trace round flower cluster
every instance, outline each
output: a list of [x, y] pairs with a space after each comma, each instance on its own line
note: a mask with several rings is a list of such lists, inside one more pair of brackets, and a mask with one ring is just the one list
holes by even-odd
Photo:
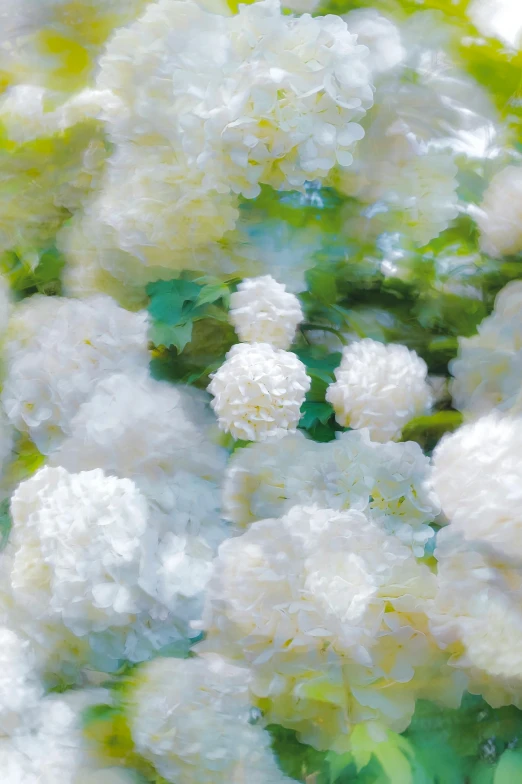
[[363, 339], [344, 348], [340, 367], [335, 372], [336, 382], [330, 385], [325, 397], [333, 406], [339, 424], [356, 429], [368, 427], [372, 439], [384, 442], [393, 439], [399, 439], [403, 428], [413, 417], [426, 413], [431, 405], [431, 392], [427, 380], [427, 368], [425, 363], [415, 352], [408, 350], [406, 346], [393, 344], [386, 345], [370, 339]]
[[490, 182], [484, 195], [481, 210], [477, 217], [477, 221], [481, 234], [481, 245], [484, 252], [496, 256], [518, 254], [522, 249], [522, 214], [521, 210], [522, 194], [522, 167], [508, 166], [495, 175]]
[[337, 511], [295, 506], [285, 517], [256, 522], [242, 535], [222, 543], [209, 590], [203, 624], [208, 636], [197, 648], [220, 653], [250, 665], [252, 672], [251, 692], [268, 723], [276, 723], [296, 730], [304, 742], [343, 753], [350, 747], [350, 733], [358, 722], [377, 722], [400, 732], [409, 724], [417, 696], [430, 689], [439, 700], [447, 696], [458, 703], [459, 695], [456, 683], [445, 682], [448, 673], [427, 630], [426, 603], [434, 597], [435, 579], [427, 567], [418, 563], [410, 550], [359, 511]]
[[217, 416], [220, 427], [237, 439], [256, 441], [281, 438], [289, 431], [295, 431], [301, 415], [300, 410], [311, 382], [304, 365], [293, 353], [274, 348], [266, 343], [239, 343], [231, 348], [224, 363], [213, 375], [208, 390], [213, 396], [212, 406]]
[[501, 553], [522, 556], [522, 462], [520, 458], [520, 445], [522, 437], [522, 418], [502, 418], [493, 414], [459, 428], [455, 433], [444, 437], [434, 452], [433, 485], [440, 499], [443, 511], [451, 523], [452, 530], [457, 530], [465, 540], [486, 542]]
[[494, 409], [507, 413], [522, 413], [522, 327], [519, 310], [522, 306], [522, 281], [512, 281], [497, 295], [494, 312], [479, 324], [477, 334], [469, 338], [459, 337], [459, 353], [457, 358], [451, 361], [450, 370], [454, 378], [451, 387], [454, 406], [472, 418], [489, 413]]
[[307, 439], [300, 433], [290, 434], [276, 443], [253, 444], [234, 453], [227, 469], [223, 492], [223, 515], [237, 526], [244, 527], [259, 519], [281, 516], [296, 504], [314, 504], [326, 508], [365, 511], [388, 532], [394, 534], [405, 544], [412, 546], [417, 554], [422, 554], [426, 541], [434, 535], [430, 524], [441, 511], [437, 499], [430, 487], [431, 472], [429, 460], [416, 443], [372, 442], [366, 430], [342, 433], [334, 442], [318, 443]]
[[180, 490], [169, 489], [178, 472], [189, 473], [204, 480], [219, 482], [226, 464], [226, 451], [214, 443], [213, 432], [217, 428], [204, 391], [153, 379], [144, 371], [111, 374], [97, 383], [89, 398], [80, 408], [71, 421], [67, 438], [51, 456], [51, 463], [61, 465], [73, 472], [102, 468], [105, 472], [134, 480], [148, 499], [160, 508], [164, 505], [166, 512], [175, 512], [176, 505], [169, 496], [178, 494]]
[[[162, 1], [150, 4], [137, 22], [116, 32], [100, 60], [97, 89], [111, 91], [121, 105], [108, 106], [103, 115], [114, 149], [101, 190], [87, 210], [103, 235], [106, 226], [111, 230], [113, 247], [132, 253], [143, 265], [177, 268], [186, 266], [186, 251], [219, 239], [238, 218], [235, 193], [254, 198], [264, 183], [279, 189], [301, 188], [306, 181], [324, 179], [334, 166], [352, 163], [351, 147], [364, 134], [358, 122], [374, 99], [366, 47], [360, 46], [340, 17], [283, 16], [277, 0], [268, 0], [241, 7], [235, 16], [215, 15], [192, 2]], [[109, 272], [113, 272], [110, 255], [105, 260]]]
[[2, 401], [9, 419], [20, 431], [28, 433], [41, 451], [47, 453], [60, 443], [80, 405], [88, 398], [96, 381], [119, 370], [148, 367], [149, 358], [147, 337], [148, 321], [146, 312], [131, 313], [117, 306], [109, 297], [100, 296], [81, 301], [72, 299], [36, 295], [17, 305], [10, 322], [6, 344], [7, 376], [2, 394]]
[[160, 775], [179, 784], [227, 784], [246, 781], [252, 784], [283, 784], [292, 782], [279, 769], [271, 750], [269, 735], [260, 727], [251, 724], [252, 713], [248, 690], [249, 670], [234, 666], [218, 656], [209, 655], [185, 660], [175, 659], [158, 659], [145, 665], [138, 670], [134, 687], [128, 697], [128, 710], [132, 735], [138, 751], [153, 763]]
[[71, 635], [80, 639], [79, 656], [84, 656], [85, 642], [105, 666], [123, 657], [137, 661], [147, 658], [155, 650], [190, 633], [186, 624], [199, 613], [200, 595], [210, 576], [213, 551], [203, 540], [180, 537], [171, 532], [163, 534], [155, 524], [146, 501], [132, 481], [105, 476], [101, 469], [71, 475], [63, 468], [46, 467], [18, 486], [11, 503], [13, 528], [2, 566], [10, 581], [10, 592], [15, 606], [11, 610], [11, 617], [28, 618], [23, 631], [44, 649], [43, 657], [60, 656], [53, 648], [62, 641], [66, 650]]
[[501, 554], [497, 547], [482, 539], [470, 542], [468, 538], [463, 538], [459, 529], [452, 524], [438, 533], [436, 553], [438, 564], [436, 597], [429, 610], [431, 630], [438, 642], [447, 652], [451, 666], [463, 671], [469, 679], [468, 690], [483, 695], [492, 707], [511, 704], [522, 707], [522, 576], [520, 552]]
[[297, 328], [304, 317], [299, 301], [295, 295], [286, 291], [285, 286], [279, 283], [270, 275], [245, 280], [239, 284], [236, 292], [231, 295], [230, 304], [230, 319], [241, 342], [249, 342], [266, 343], [277, 349], [288, 349], [293, 342]]

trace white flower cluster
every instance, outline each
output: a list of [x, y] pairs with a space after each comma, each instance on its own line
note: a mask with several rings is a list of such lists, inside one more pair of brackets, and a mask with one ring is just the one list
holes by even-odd
[[401, 64], [406, 55], [399, 30], [393, 22], [374, 9], [358, 9], [348, 13], [343, 17], [347, 24], [350, 31], [357, 35], [358, 43], [367, 46], [370, 52], [368, 62], [374, 76], [387, 72]]
[[102, 768], [92, 755], [82, 735], [81, 726], [81, 714], [82, 710], [107, 698], [107, 693], [102, 690], [70, 691], [63, 695], [50, 695], [40, 700], [35, 709], [25, 720], [25, 725], [20, 731], [8, 737], [0, 738], [0, 768], [6, 784], [85, 784], [132, 784], [135, 780], [131, 773], [121, 769]]
[[68, 431], [72, 419], [79, 407], [92, 393], [93, 383], [119, 370], [147, 368], [149, 359], [147, 338], [148, 318], [145, 312], [131, 313], [117, 306], [109, 297], [100, 295], [84, 301], [39, 295], [35, 295], [16, 307], [11, 318], [6, 345], [7, 376], [2, 393], [2, 401], [10, 422], [22, 432], [27, 432], [42, 452], [47, 453], [57, 445]]
[[427, 567], [418, 563], [410, 550], [357, 510], [337, 511], [295, 506], [285, 517], [256, 522], [241, 536], [229, 539], [220, 546], [203, 622], [208, 637], [197, 647], [204, 651], [214, 651], [250, 665], [252, 673], [251, 693], [263, 712], [265, 721], [293, 728], [304, 742], [341, 752], [349, 750], [351, 729], [359, 722], [377, 722], [401, 732], [409, 723], [417, 696], [431, 690], [438, 699], [450, 698], [458, 703], [459, 693], [455, 683], [444, 683], [449, 674], [428, 631], [426, 609], [435, 592], [435, 579]]
[[43, 688], [37, 677], [34, 656], [29, 643], [17, 635], [14, 631], [2, 626], [0, 630], [0, 736], [13, 734], [24, 721], [26, 717], [35, 707], [43, 693]]
[[522, 249], [522, 229], [521, 225], [522, 215], [522, 167], [508, 166], [495, 175], [490, 182], [484, 195], [480, 213], [476, 216], [481, 235], [481, 245], [484, 252], [496, 256], [518, 254]]
[[230, 296], [230, 319], [241, 342], [266, 343], [277, 349], [288, 349], [293, 342], [297, 328], [304, 318], [299, 301], [295, 295], [286, 291], [285, 286], [279, 283], [270, 275], [245, 280], [238, 285], [237, 291]]
[[452, 530], [457, 530], [464, 540], [486, 542], [500, 553], [522, 557], [522, 462], [520, 458], [520, 445], [522, 437], [522, 418], [502, 417], [492, 414], [460, 428], [453, 434], [445, 436], [436, 448], [434, 455], [433, 486], [440, 500], [444, 514], [451, 523]]
[[[86, 219], [108, 237], [112, 248], [129, 252], [144, 265], [179, 269], [187, 264], [187, 251], [218, 239], [237, 222], [236, 193], [250, 198], [258, 194], [262, 183], [281, 189], [301, 188], [307, 180], [324, 179], [335, 165], [351, 165], [351, 148], [364, 133], [358, 122], [372, 102], [371, 73], [366, 64], [367, 49], [359, 44], [339, 17], [284, 16], [277, 0], [268, 0], [241, 7], [235, 16], [223, 16], [208, 12], [193, 2], [161, 0], [150, 4], [137, 22], [116, 32], [100, 60], [97, 88], [111, 91], [120, 103], [103, 111], [108, 133], [115, 146], [100, 192], [88, 207]], [[113, 272], [109, 253], [103, 258], [109, 272]]]
[[212, 406], [217, 416], [220, 427], [237, 439], [256, 441], [279, 439], [289, 432], [295, 431], [301, 415], [300, 410], [311, 382], [304, 365], [295, 354], [275, 348], [266, 343], [240, 343], [233, 346], [222, 366], [214, 373], [208, 389], [213, 396]]
[[57, 643], [67, 646], [71, 636], [88, 645], [107, 667], [122, 657], [138, 661], [149, 657], [151, 652], [190, 633], [186, 622], [197, 616], [199, 605], [194, 602], [210, 578], [212, 550], [203, 540], [179, 536], [156, 525], [146, 500], [131, 480], [105, 476], [101, 469], [71, 475], [63, 468], [45, 467], [18, 487], [11, 501], [13, 528], [2, 566], [9, 578], [12, 601], [10, 619], [27, 618], [23, 630], [35, 644], [49, 649], [43, 651], [44, 658], [62, 655], [54, 649]]
[[158, 659], [145, 665], [138, 670], [137, 679], [128, 699], [128, 708], [131, 730], [137, 749], [154, 764], [158, 772], [169, 781], [174, 781], [178, 784], [226, 784], [247, 781], [251, 784], [286, 784], [292, 782], [279, 769], [270, 747], [270, 738], [263, 728], [251, 724], [251, 706], [248, 688], [249, 670], [234, 666], [215, 654], [183, 660], [177, 659]]
[[469, 338], [459, 337], [459, 355], [450, 364], [450, 370], [455, 379], [450, 386], [455, 407], [471, 418], [484, 415], [496, 409], [504, 413], [522, 413], [522, 325], [520, 315], [522, 304], [522, 281], [512, 281], [497, 295], [494, 312], [482, 321], [478, 327], [477, 334]]
[[431, 405], [431, 392], [427, 380], [426, 363], [404, 345], [383, 344], [370, 339], [363, 339], [344, 348], [340, 367], [335, 372], [336, 382], [330, 385], [325, 399], [332, 404], [339, 424], [356, 429], [368, 428], [372, 439], [384, 442], [400, 438], [402, 429], [413, 417], [426, 413]]
[[495, 545], [491, 546], [486, 539], [478, 538], [472, 541], [462, 536], [460, 531], [451, 524], [439, 533], [435, 552], [438, 562], [436, 597], [429, 611], [431, 629], [440, 646], [446, 650], [452, 666], [464, 672], [469, 680], [468, 689], [473, 693], [482, 694], [492, 707], [514, 704], [522, 708], [522, 575], [520, 553], [502, 553]]
[[241, 529], [262, 518], [281, 516], [295, 505], [314, 504], [324, 508], [364, 511], [387, 531], [394, 534], [405, 544], [412, 546], [417, 554], [422, 554], [426, 541], [434, 535], [429, 525], [440, 512], [439, 502], [430, 487], [431, 475], [430, 463], [415, 442], [381, 444], [370, 440], [367, 430], [344, 432], [332, 443], [317, 443], [307, 439], [300, 433], [290, 434], [276, 443], [253, 444], [236, 452], [231, 458], [226, 474], [223, 492], [223, 515]]

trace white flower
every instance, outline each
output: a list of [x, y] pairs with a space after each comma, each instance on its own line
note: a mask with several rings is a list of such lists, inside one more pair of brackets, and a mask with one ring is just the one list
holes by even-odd
[[86, 784], [132, 784], [134, 778], [122, 769], [117, 776], [114, 770], [99, 767], [100, 763], [93, 757], [82, 735], [82, 709], [100, 702], [107, 702], [109, 696], [106, 690], [69, 691], [62, 695], [51, 695], [41, 700], [36, 709], [27, 719], [25, 727], [11, 738], [0, 741], [0, 765], [6, 784]]
[[463, 537], [458, 529], [452, 524], [438, 533], [436, 555], [438, 560], [437, 593], [430, 611], [430, 626], [440, 645], [446, 649], [452, 666], [464, 672], [469, 679], [468, 689], [473, 693], [480, 693], [494, 707], [512, 703], [522, 707], [522, 583], [520, 554], [501, 553], [484, 541], [471, 542]]
[[168, 500], [168, 484], [180, 471], [193, 474], [204, 479], [219, 482], [226, 463], [227, 452], [216, 444], [213, 429], [218, 433], [216, 421], [208, 404], [209, 396], [193, 387], [172, 384], [150, 378], [145, 370], [124, 373], [116, 373], [101, 380], [91, 391], [91, 395], [71, 420], [68, 437], [52, 457], [53, 464], [62, 465], [71, 471], [90, 470], [100, 466], [106, 472], [133, 479], [150, 499], [160, 506], [165, 503], [170, 511], [176, 505]]
[[239, 784], [244, 781], [254, 784], [283, 784], [290, 781], [279, 770], [270, 747], [270, 737], [261, 727], [250, 724], [251, 708], [248, 690], [249, 670], [234, 666], [218, 656], [209, 656], [186, 659], [158, 659], [140, 668], [134, 688], [129, 695], [129, 714], [131, 731], [138, 751], [153, 763], [160, 775], [179, 784]]
[[441, 441], [434, 452], [433, 486], [440, 499], [443, 511], [450, 521], [453, 530], [457, 530], [468, 541], [486, 541], [501, 553], [522, 556], [522, 462], [520, 458], [520, 445], [522, 438], [522, 419], [502, 418], [494, 414], [479, 419], [474, 423], [463, 426], [454, 433], [446, 435]]
[[2, 395], [3, 403], [9, 420], [21, 431], [28, 432], [41, 451], [48, 452], [60, 442], [78, 408], [90, 396], [94, 384], [102, 378], [119, 370], [147, 367], [149, 359], [147, 345], [148, 316], [145, 312], [131, 313], [119, 307], [109, 297], [101, 296], [82, 301], [64, 298], [35, 295], [17, 306], [11, 319], [6, 349], [7, 357], [7, 376]]
[[313, 504], [334, 509], [354, 509], [366, 512], [389, 532], [395, 534], [404, 543], [413, 546], [417, 554], [422, 554], [425, 542], [434, 534], [428, 524], [437, 516], [440, 510], [437, 500], [429, 486], [430, 464], [415, 442], [381, 444], [370, 440], [367, 430], [344, 432], [333, 442], [321, 444], [307, 439], [301, 433], [289, 434], [282, 441], [253, 444], [234, 453], [228, 465], [223, 491], [223, 512], [226, 518], [242, 528], [262, 518], [280, 516], [297, 504]]
[[483, 251], [494, 256], [517, 254], [522, 248], [522, 168], [514, 166], [508, 166], [496, 174], [491, 180], [484, 194], [481, 210], [477, 217], [477, 222], [481, 233], [480, 242]]
[[[324, 179], [335, 164], [348, 165], [352, 162], [351, 148], [364, 133], [357, 122], [371, 103], [373, 94], [366, 62], [367, 50], [358, 45], [340, 17], [311, 18], [307, 13], [299, 18], [281, 14], [278, 0], [269, 0], [240, 8], [238, 15], [222, 16], [207, 12], [195, 3], [164, 0], [151, 4], [136, 23], [115, 33], [100, 61], [97, 85], [99, 92], [111, 91], [116, 100], [103, 114], [114, 149], [98, 197], [87, 207], [103, 243], [107, 228], [111, 231], [112, 248], [133, 254], [144, 267], [184, 268], [183, 253], [191, 255], [223, 236], [238, 219], [236, 193], [250, 198], [258, 195], [262, 183], [281, 189], [301, 188], [307, 180]], [[107, 270], [113, 273], [109, 253]]]
[[224, 364], [214, 373], [208, 389], [213, 396], [212, 406], [217, 416], [220, 427], [237, 439], [259, 441], [281, 438], [286, 432], [295, 430], [301, 416], [300, 409], [311, 383], [303, 364], [294, 353], [276, 349], [265, 343], [241, 344], [233, 345]]
[[368, 47], [370, 54], [368, 62], [374, 75], [386, 72], [394, 68], [404, 60], [406, 53], [402, 45], [399, 29], [387, 18], [383, 16], [374, 9], [357, 9], [342, 16], [351, 32], [357, 35], [358, 42]]
[[[140, 662], [165, 645], [191, 635], [187, 623], [200, 614], [201, 593], [209, 579], [213, 548], [197, 535], [178, 536], [164, 529], [150, 512], [146, 500], [130, 480], [105, 476], [101, 469], [71, 475], [63, 468], [46, 467], [18, 487], [11, 501], [13, 528], [4, 561], [4, 569], [8, 570], [13, 606], [9, 614], [17, 616], [25, 634], [41, 647], [43, 660], [75, 658], [88, 661], [96, 668], [107, 668], [123, 658]], [[74, 653], [71, 634], [80, 638]]]
[[479, 324], [476, 335], [469, 338], [459, 337], [459, 356], [451, 362], [449, 367], [454, 379], [451, 384], [451, 391], [455, 407], [462, 411], [471, 418], [486, 414], [495, 409], [505, 413], [522, 413], [522, 325], [520, 317], [520, 309], [522, 305], [522, 281], [512, 281], [497, 295], [494, 312]]
[[28, 712], [32, 711], [43, 693], [43, 687], [39, 682], [36, 672], [35, 658], [28, 642], [8, 628], [0, 626], [0, 735], [11, 735], [24, 720]]
[[275, 348], [288, 349], [294, 340], [297, 327], [304, 317], [299, 301], [295, 295], [286, 291], [285, 286], [279, 283], [270, 275], [245, 280], [239, 284], [236, 292], [231, 295], [230, 304], [230, 320], [236, 331], [241, 342], [250, 342], [267, 343]]
[[426, 566], [418, 564], [411, 551], [358, 511], [321, 510], [316, 507], [294, 507], [284, 518], [257, 521], [242, 535], [222, 543], [209, 589], [203, 624], [208, 636], [198, 649], [218, 652], [249, 664], [252, 672], [251, 690], [263, 711], [265, 721], [296, 729], [302, 740], [315, 746], [342, 752], [350, 748], [350, 731], [360, 722], [378, 722], [398, 731], [407, 727], [414, 709], [415, 698], [428, 684], [436, 692], [435, 682], [429, 683], [431, 668], [439, 668], [438, 684], [444, 681], [446, 669], [427, 631], [426, 602], [435, 594], [434, 577]]
[[332, 404], [339, 424], [356, 429], [367, 427], [373, 440], [384, 441], [399, 438], [403, 427], [414, 417], [427, 412], [431, 404], [431, 391], [426, 379], [427, 369], [425, 362], [413, 351], [408, 350], [406, 346], [394, 344], [386, 345], [370, 339], [363, 339], [344, 348], [341, 364], [335, 372], [336, 382], [330, 385], [326, 394], [326, 400]]

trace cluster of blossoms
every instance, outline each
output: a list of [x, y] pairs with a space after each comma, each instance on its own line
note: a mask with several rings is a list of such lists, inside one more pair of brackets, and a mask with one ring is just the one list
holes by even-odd
[[428, 631], [427, 608], [435, 593], [435, 579], [426, 566], [419, 565], [409, 549], [358, 510], [338, 511], [295, 505], [285, 517], [256, 522], [243, 534], [221, 544], [203, 621], [208, 636], [199, 649], [219, 652], [251, 667], [253, 679], [250, 690], [269, 723], [278, 723], [297, 730], [302, 740], [320, 748], [329, 748], [341, 752], [350, 748], [350, 734], [357, 723], [374, 721], [401, 731], [409, 724], [418, 693], [458, 701], [457, 687]]
[[341, 364], [335, 372], [336, 382], [329, 387], [325, 398], [332, 404], [339, 424], [356, 429], [367, 428], [374, 440], [384, 442], [400, 438], [403, 426], [416, 416], [427, 413], [431, 404], [431, 391], [427, 381], [427, 367], [424, 361], [405, 346], [391, 344], [385, 345], [369, 339], [363, 339], [344, 348]]
[[440, 512], [437, 498], [430, 486], [430, 463], [418, 445], [412, 442], [382, 444], [371, 440], [367, 430], [344, 432], [333, 442], [321, 444], [308, 439], [301, 433], [290, 434], [276, 443], [253, 444], [236, 452], [230, 460], [225, 477], [223, 496], [223, 515], [241, 529], [262, 518], [281, 516], [295, 505], [314, 504], [320, 507], [341, 510], [353, 509], [369, 514], [374, 521], [420, 553], [433, 532], [429, 525]]
[[522, 283], [514, 280], [500, 292], [496, 299], [494, 312], [478, 326], [477, 334], [469, 338], [459, 338], [459, 356], [450, 363], [450, 370], [454, 377], [452, 384], [452, 394], [455, 407], [462, 411], [471, 418], [486, 414], [493, 409], [497, 409], [501, 412], [517, 414], [522, 412], [522, 325], [520, 314], [522, 303]]
[[247, 780], [253, 784], [289, 784], [294, 780], [288, 778], [280, 771], [270, 746], [270, 737], [262, 727], [252, 724], [252, 709], [248, 688], [250, 677], [248, 670], [234, 665], [217, 655], [211, 654], [186, 660], [172, 659], [158, 659], [141, 667], [127, 700], [131, 731], [137, 748], [145, 757], [153, 762], [158, 772], [168, 780], [184, 784], [238, 784]]

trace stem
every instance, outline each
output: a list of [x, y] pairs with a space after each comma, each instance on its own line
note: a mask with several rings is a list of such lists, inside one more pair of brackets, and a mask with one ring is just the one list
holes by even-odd
[[343, 334], [337, 329], [333, 327], [322, 324], [305, 323], [300, 325], [300, 330], [308, 330], [327, 331], [335, 334], [342, 344], [343, 346], [347, 346], [347, 341]]

